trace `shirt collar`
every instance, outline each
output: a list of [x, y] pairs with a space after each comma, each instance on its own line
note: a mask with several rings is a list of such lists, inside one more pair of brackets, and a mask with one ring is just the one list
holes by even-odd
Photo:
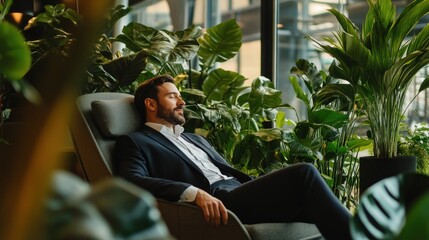
[[179, 125], [176, 125], [172, 128], [174, 129], [169, 128], [162, 124], [151, 122], [146, 122], [145, 125], [146, 125], [161, 133], [176, 137], [177, 139], [184, 130], [184, 128], [183, 127]]

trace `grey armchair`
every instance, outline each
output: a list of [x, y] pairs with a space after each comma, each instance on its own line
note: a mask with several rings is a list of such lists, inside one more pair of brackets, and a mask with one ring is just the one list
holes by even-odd
[[[77, 154], [86, 179], [90, 183], [94, 183], [106, 178], [113, 177], [114, 173], [112, 166], [112, 155], [116, 137], [138, 130], [142, 124], [134, 107], [132, 95], [121, 93], [93, 93], [78, 97], [75, 116], [71, 124], [71, 133]], [[306, 223], [266, 223], [247, 225], [242, 224], [233, 212], [229, 211], [229, 221], [227, 225], [223, 225], [217, 228], [205, 222], [201, 210], [192, 204], [168, 202], [158, 199], [158, 206], [163, 219], [167, 225], [171, 234], [178, 239], [231, 239], [238, 240], [242, 239], [253, 240], [263, 239], [267, 240], [274, 239], [323, 239], [315, 225]]]

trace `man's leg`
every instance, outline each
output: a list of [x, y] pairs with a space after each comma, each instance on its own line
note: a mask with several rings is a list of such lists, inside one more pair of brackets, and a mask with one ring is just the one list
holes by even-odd
[[326, 184], [315, 167], [309, 164], [296, 164], [266, 175], [238, 187], [230, 192], [224, 202], [225, 206], [231, 210], [245, 223], [276, 222], [289, 222], [296, 221], [312, 223], [316, 224], [323, 236], [327, 239], [350, 239], [349, 229], [348, 224], [351, 216], [349, 212], [338, 200]]

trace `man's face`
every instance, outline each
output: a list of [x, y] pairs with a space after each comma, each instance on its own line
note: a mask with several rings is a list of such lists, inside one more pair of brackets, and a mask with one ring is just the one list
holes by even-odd
[[170, 124], [175, 125], [180, 124], [184, 124], [185, 122], [184, 114], [183, 109], [185, 103], [181, 97], [180, 93], [174, 84], [168, 82], [158, 87], [157, 115], [158, 118], [165, 121]]

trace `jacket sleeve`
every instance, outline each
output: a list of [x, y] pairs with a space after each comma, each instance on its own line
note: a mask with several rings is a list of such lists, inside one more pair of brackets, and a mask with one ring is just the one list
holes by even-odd
[[148, 167], [150, 161], [153, 161], [140, 147], [132, 137], [128, 136], [120, 136], [116, 142], [115, 147], [115, 158], [117, 169], [117, 174], [121, 177], [152, 193], [155, 197], [174, 202], [179, 201], [181, 195], [191, 185], [187, 183], [174, 181], [166, 179], [151, 177]]

